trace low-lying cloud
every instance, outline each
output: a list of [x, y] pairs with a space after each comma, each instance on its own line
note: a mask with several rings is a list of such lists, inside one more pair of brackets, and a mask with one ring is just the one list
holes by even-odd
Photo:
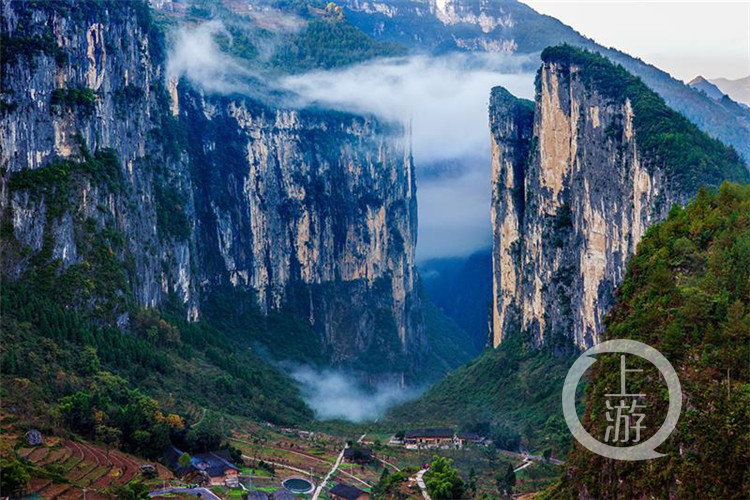
[[490, 202], [491, 188], [488, 170], [488, 158], [481, 157], [473, 159], [483, 168], [469, 167], [457, 177], [440, 177], [423, 181], [419, 185], [418, 197], [419, 217], [419, 229], [417, 255], [420, 262], [435, 258], [440, 258], [469, 255], [480, 249], [491, 247]]
[[291, 376], [301, 384], [304, 401], [316, 412], [316, 418], [323, 420], [340, 419], [355, 422], [378, 419], [389, 408], [419, 396], [422, 391], [412, 388], [403, 389], [396, 382], [380, 384], [373, 388], [366, 388], [359, 384], [356, 378], [342, 372], [330, 369], [318, 370], [307, 366], [293, 369]]
[[306, 24], [304, 20], [297, 15], [291, 14], [269, 6], [255, 7], [247, 11], [247, 15], [251, 18], [255, 26], [273, 33], [294, 33], [300, 31]]
[[376, 60], [334, 71], [321, 71], [291, 76], [281, 80], [280, 85], [300, 96], [300, 104], [313, 103], [345, 111], [373, 113], [386, 119], [406, 122], [411, 121], [414, 156], [420, 164], [471, 154], [489, 149], [488, 122], [488, 107], [490, 88], [501, 84], [514, 94], [525, 97], [532, 97], [534, 74], [528, 71], [532, 57], [491, 54], [453, 54], [439, 57], [421, 56]]
[[168, 55], [167, 70], [167, 77], [177, 80], [184, 77], [200, 88], [209, 93], [227, 94], [236, 92], [251, 93], [253, 87], [250, 83], [256, 80], [256, 75], [232, 57], [222, 51], [217, 42], [217, 36], [221, 34], [231, 37], [225, 26], [220, 21], [209, 21], [196, 26], [182, 27], [173, 33]]

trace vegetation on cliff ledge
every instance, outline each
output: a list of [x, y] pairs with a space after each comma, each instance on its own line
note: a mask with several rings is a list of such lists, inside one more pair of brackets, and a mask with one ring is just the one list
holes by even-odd
[[[620, 104], [630, 101], [634, 114], [634, 123], [637, 145], [646, 157], [646, 164], [650, 167], [660, 166], [687, 191], [694, 193], [701, 185], [718, 186], [725, 180], [740, 182], [750, 182], [750, 174], [743, 160], [733, 148], [725, 146], [721, 141], [711, 138], [678, 112], [670, 108], [658, 94], [646, 86], [641, 79], [631, 74], [623, 67], [596, 53], [564, 45], [545, 48], [541, 55], [543, 63], [557, 63], [568, 78], [580, 78], [586, 88]], [[576, 68], [575, 74], [571, 74], [572, 68]]]

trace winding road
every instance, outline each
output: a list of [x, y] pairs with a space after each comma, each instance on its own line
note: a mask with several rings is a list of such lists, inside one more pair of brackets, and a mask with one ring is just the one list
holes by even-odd
[[[327, 483], [334, 474], [340, 465], [344, 455], [345, 450], [349, 447], [347, 442], [341, 451], [336, 461], [326, 476], [316, 489], [314, 494], [311, 500], [318, 500], [320, 494], [325, 487]], [[360, 444], [366, 435], [367, 434], [363, 434], [357, 441]], [[370, 485], [363, 481], [355, 478], [369, 487]]]
[[432, 500], [427, 490], [426, 485], [423, 478], [424, 474], [426, 473], [428, 469], [421, 469], [416, 475], [416, 481], [422, 493], [423, 498], [426, 500]]

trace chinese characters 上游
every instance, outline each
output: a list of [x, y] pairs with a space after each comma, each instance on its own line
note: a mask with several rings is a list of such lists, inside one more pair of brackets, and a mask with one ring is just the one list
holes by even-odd
[[637, 411], [647, 406], [643, 404], [638, 404], [638, 398], [646, 397], [644, 393], [628, 394], [626, 388], [626, 374], [630, 372], [641, 372], [641, 369], [626, 369], [626, 356], [621, 354], [620, 373], [620, 394], [605, 394], [606, 399], [606, 421], [611, 424], [607, 426], [605, 433], [605, 442], [620, 443], [639, 442], [641, 438], [641, 430], [645, 428], [642, 422], [646, 415]]

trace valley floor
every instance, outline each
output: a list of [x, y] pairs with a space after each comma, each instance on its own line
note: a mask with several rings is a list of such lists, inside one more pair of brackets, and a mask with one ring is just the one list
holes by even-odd
[[[516, 471], [516, 492], [520, 494], [542, 491], [560, 475], [562, 462], [553, 459], [547, 463], [538, 455], [525, 455], [478, 445], [468, 446], [461, 450], [450, 449], [430, 450], [409, 450], [397, 445], [387, 444], [393, 433], [379, 431], [369, 432], [365, 429], [348, 430], [341, 434], [333, 432], [312, 432], [249, 424], [245, 432], [236, 432], [232, 444], [241, 450], [248, 467], [245, 472], [252, 476], [253, 488], [269, 492], [279, 487], [283, 479], [304, 475], [318, 484], [330, 473], [344, 446], [363, 447], [373, 451], [373, 462], [361, 465], [341, 461], [318, 498], [329, 499], [327, 491], [336, 484], [345, 483], [370, 493], [376, 486], [385, 468], [389, 474], [404, 472], [407, 479], [399, 489], [402, 498], [423, 498], [416, 479], [417, 473], [437, 455], [450, 458], [466, 480], [473, 468], [477, 478], [477, 499], [484, 494], [497, 495], [495, 475], [511, 463]], [[262, 464], [271, 464], [274, 472], [269, 472], [269, 467], [262, 468]], [[358, 435], [360, 430], [366, 434]]]
[[[214, 495], [219, 498], [240, 498], [250, 490], [270, 494], [281, 489], [283, 480], [294, 477], [309, 479], [316, 487], [318, 497], [308, 494], [296, 497], [331, 500], [330, 489], [341, 482], [371, 493], [375, 489], [385, 468], [391, 474], [403, 473], [404, 479], [397, 488], [384, 495], [380, 492], [377, 498], [424, 498], [417, 480], [418, 473], [437, 455], [450, 458], [466, 481], [472, 469], [476, 472], [476, 499], [485, 494], [496, 496], [495, 474], [512, 464], [516, 472], [516, 494], [540, 491], [551, 484], [561, 471], [560, 466], [542, 460], [539, 456], [526, 457], [520, 454], [478, 445], [468, 446], [462, 450], [408, 450], [400, 446], [388, 445], [391, 434], [377, 431], [348, 437], [331, 432], [316, 432], [236, 420], [236, 429], [228, 442], [242, 452], [241, 485], [235, 488], [216, 485], [205, 491], [194, 489], [194, 485], [179, 481], [166, 467], [104, 446], [76, 439], [45, 436], [43, 444], [38, 446], [22, 446], [25, 437], [17, 432], [4, 432], [3, 440], [13, 448], [18, 457], [31, 466], [32, 477], [28, 493], [41, 498], [78, 499], [99, 499], [123, 497], [126, 486], [139, 485], [154, 498], [194, 498], [198, 492], [204, 498]], [[370, 463], [356, 464], [343, 460], [337, 462], [346, 447], [372, 449], [373, 458]], [[140, 466], [149, 463], [156, 467], [156, 476], [147, 479], [140, 473]], [[323, 488], [317, 488], [325, 478], [329, 479]]]

